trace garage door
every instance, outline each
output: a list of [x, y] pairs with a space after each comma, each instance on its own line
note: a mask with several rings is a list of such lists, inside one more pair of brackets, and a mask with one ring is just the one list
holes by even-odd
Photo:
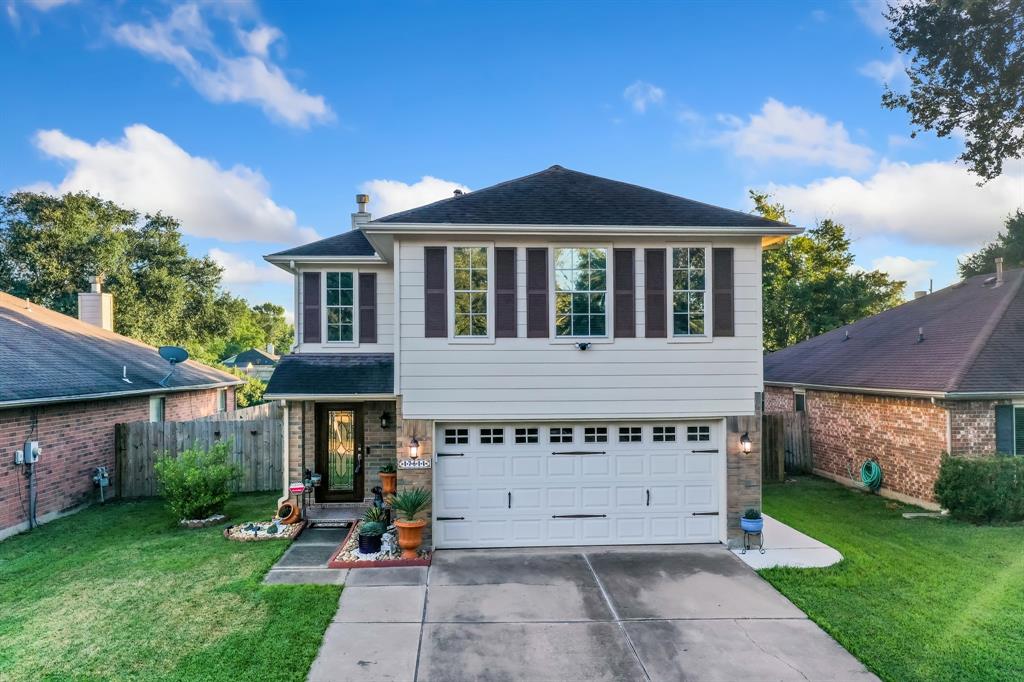
[[554, 425], [538, 424], [438, 424], [435, 442], [434, 538], [439, 548], [499, 547], [607, 544], [703, 543], [719, 541], [719, 500], [722, 474], [721, 436], [719, 424], [682, 422], [661, 424]]

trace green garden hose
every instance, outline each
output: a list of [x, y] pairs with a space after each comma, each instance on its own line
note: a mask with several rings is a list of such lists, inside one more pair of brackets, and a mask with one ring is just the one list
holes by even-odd
[[879, 464], [876, 460], [866, 460], [863, 464], [860, 471], [863, 484], [869, 489], [874, 492], [880, 488], [882, 483], [882, 470]]

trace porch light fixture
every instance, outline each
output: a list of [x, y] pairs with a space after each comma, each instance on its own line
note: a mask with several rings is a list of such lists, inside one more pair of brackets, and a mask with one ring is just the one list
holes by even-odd
[[740, 438], [740, 445], [743, 453], [748, 455], [751, 451], [752, 447], [752, 443], [750, 438], [748, 432], [744, 432]]
[[380, 417], [380, 425], [382, 429], [387, 429], [390, 424], [390, 414], [385, 410]]
[[418, 459], [419, 455], [419, 448], [420, 444], [418, 440], [414, 436], [409, 443], [409, 454], [412, 459]]

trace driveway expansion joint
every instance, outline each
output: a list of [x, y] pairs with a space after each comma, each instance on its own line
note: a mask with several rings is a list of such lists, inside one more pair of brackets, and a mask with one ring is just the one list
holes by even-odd
[[624, 637], [629, 648], [635, 658], [643, 673], [646, 680], [650, 681], [651, 677], [644, 663], [640, 657], [605, 588], [599, 577], [593, 567], [588, 555], [584, 551], [582, 555], [585, 562], [590, 570], [607, 605], [620, 631]]

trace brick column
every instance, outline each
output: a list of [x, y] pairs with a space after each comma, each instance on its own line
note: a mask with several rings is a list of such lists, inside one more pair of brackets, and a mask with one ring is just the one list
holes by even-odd
[[[755, 415], [726, 417], [727, 501], [727, 535], [730, 545], [738, 544], [742, 539], [742, 531], [739, 526], [739, 518], [746, 509], [752, 507], [760, 510], [762, 505], [761, 484], [762, 479], [761, 464], [761, 423], [760, 414]], [[747, 433], [752, 442], [751, 453], [744, 454], [740, 445], [740, 439], [743, 433]]]
[[[396, 410], [396, 454], [399, 461], [409, 458], [409, 442], [414, 437], [419, 441], [419, 459], [432, 459], [434, 452], [433, 436], [434, 424], [433, 420], [406, 420], [401, 415], [401, 397], [395, 404]], [[399, 492], [405, 489], [419, 487], [432, 491], [433, 472], [432, 468], [411, 470], [398, 468], [397, 484]], [[424, 547], [432, 547], [431, 505], [419, 516], [427, 521], [423, 537]]]

